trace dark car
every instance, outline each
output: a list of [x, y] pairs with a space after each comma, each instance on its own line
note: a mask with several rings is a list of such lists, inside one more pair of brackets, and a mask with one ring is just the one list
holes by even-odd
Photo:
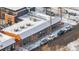
[[63, 35], [65, 31], [64, 30], [60, 30], [58, 33], [58, 37], [59, 36]]
[[47, 11], [46, 14], [51, 16], [55, 16], [55, 13], [53, 12]]

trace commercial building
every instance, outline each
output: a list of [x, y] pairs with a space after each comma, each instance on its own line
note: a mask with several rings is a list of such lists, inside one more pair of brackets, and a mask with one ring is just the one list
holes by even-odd
[[[53, 7], [1, 7], [0, 10], [0, 29], [1, 27], [0, 32], [2, 37], [3, 35], [3, 39], [1, 36], [0, 44], [1, 48], [0, 46], [0, 50], [8, 50], [6, 51], [15, 50], [21, 50], [19, 49], [26, 50], [32, 50], [40, 46], [42, 41], [47, 39], [47, 42], [48, 40], [48, 36], [53, 33], [57, 30], [64, 27], [65, 25], [65, 27], [68, 26], [64, 24], [68, 24], [69, 26], [73, 24], [68, 23], [62, 20], [66, 19], [68, 22], [67, 18], [68, 20], [67, 16], [67, 14], [68, 16], [67, 11], [70, 12], [69, 8]], [[76, 22], [78, 21], [76, 20], [75, 20]], [[70, 17], [72, 18], [71, 15]], [[76, 17], [78, 18], [77, 15]], [[75, 10], [74, 12], [76, 12]], [[38, 43], [39, 41], [40, 43]]]

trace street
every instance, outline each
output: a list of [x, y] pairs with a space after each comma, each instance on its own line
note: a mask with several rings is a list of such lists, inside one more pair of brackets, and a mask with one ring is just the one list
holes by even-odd
[[[48, 49], [52, 51], [55, 51], [57, 46], [62, 47], [60, 46], [65, 46], [69, 43], [77, 39], [79, 35], [78, 32], [79, 34], [79, 25], [75, 26], [72, 30], [65, 33], [61, 36], [60, 36], [57, 38], [48, 42], [48, 43], [33, 50], [34, 51], [44, 51], [48, 50]], [[47, 46], [49, 47], [46, 49], [47, 48], [43, 49], [42, 48], [44, 47]]]

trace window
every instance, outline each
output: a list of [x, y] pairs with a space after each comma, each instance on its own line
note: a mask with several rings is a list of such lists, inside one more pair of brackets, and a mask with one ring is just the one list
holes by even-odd
[[30, 41], [30, 37], [28, 37], [23, 40], [23, 45], [25, 45], [29, 43]]
[[11, 51], [15, 50], [15, 44], [12, 44], [10, 49]]
[[13, 44], [1, 50], [0, 51], [11, 51], [15, 50], [15, 44]]
[[47, 28], [37, 33], [39, 39], [40, 38], [44, 36], [47, 35]]

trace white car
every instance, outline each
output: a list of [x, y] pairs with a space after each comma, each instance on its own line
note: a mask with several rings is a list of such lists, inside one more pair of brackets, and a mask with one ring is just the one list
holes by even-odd
[[64, 30], [66, 32], [72, 29], [73, 28], [72, 25], [68, 25], [66, 26], [61, 30]]
[[48, 38], [48, 40], [52, 40], [58, 36], [53, 35], [49, 35]]
[[72, 25], [67, 25], [69, 26], [66, 26], [67, 31], [71, 30], [73, 28]]

